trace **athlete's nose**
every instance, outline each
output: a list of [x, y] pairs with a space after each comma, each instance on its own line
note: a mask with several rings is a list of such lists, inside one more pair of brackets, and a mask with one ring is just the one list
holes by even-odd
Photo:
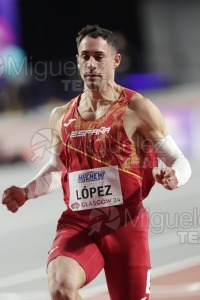
[[91, 69], [95, 69], [97, 65], [96, 61], [93, 57], [89, 57], [91, 58], [87, 61], [87, 67]]

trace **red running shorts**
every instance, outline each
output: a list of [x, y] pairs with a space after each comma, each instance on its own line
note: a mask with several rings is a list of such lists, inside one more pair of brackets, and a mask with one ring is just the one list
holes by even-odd
[[49, 252], [47, 264], [58, 256], [66, 256], [75, 259], [82, 267], [85, 271], [86, 275], [86, 281], [85, 285], [92, 281], [99, 273], [104, 268], [110, 298], [114, 300], [148, 300], [150, 291], [150, 275], [151, 269], [148, 239], [149, 216], [147, 211], [143, 206], [141, 202], [137, 205], [129, 204], [74, 212], [69, 209], [63, 212], [58, 222], [57, 233]]

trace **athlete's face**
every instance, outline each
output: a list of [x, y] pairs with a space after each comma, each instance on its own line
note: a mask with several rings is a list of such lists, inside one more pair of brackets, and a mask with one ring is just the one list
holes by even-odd
[[121, 57], [119, 53], [118, 55], [111, 46], [107, 44], [107, 41], [100, 37], [96, 38], [97, 39], [86, 36], [81, 42], [78, 49], [78, 53], [77, 57], [78, 67], [80, 71], [80, 74], [85, 84], [88, 88], [92, 90], [97, 91], [105, 90], [109, 83], [114, 81], [115, 68], [119, 65]]

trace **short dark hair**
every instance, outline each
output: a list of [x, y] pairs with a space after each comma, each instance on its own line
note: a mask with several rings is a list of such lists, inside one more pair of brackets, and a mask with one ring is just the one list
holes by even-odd
[[118, 52], [118, 47], [117, 38], [113, 32], [107, 29], [103, 28], [102, 29], [99, 25], [95, 24], [96, 25], [87, 25], [80, 30], [76, 39], [77, 47], [78, 48], [83, 38], [84, 38], [87, 36], [94, 38], [101, 37], [106, 40], [109, 45], [112, 46], [116, 53]]

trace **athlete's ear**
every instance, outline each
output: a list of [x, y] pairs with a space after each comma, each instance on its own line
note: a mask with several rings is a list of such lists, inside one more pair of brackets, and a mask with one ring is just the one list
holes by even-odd
[[120, 55], [119, 53], [114, 56], [114, 61], [113, 62], [114, 68], [116, 68], [120, 65], [121, 59], [121, 53]]
[[76, 56], [78, 69], [80, 69], [79, 59], [78, 54]]

